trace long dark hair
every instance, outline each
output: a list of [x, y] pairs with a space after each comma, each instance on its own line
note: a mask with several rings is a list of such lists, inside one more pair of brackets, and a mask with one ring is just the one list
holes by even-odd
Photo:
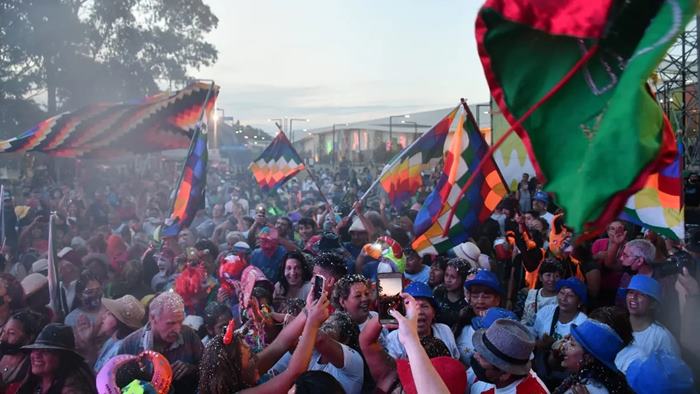
[[590, 380], [594, 380], [604, 386], [610, 394], [632, 394], [633, 392], [628, 385], [625, 376], [618, 372], [612, 370], [603, 364], [598, 360], [587, 354], [587, 360], [584, 360], [580, 370], [566, 378], [559, 387], [558, 387], [551, 393], [556, 394], [562, 394], [566, 392], [572, 387], [577, 384], [584, 384]]
[[223, 343], [223, 335], [217, 335], [209, 341], [204, 350], [199, 366], [199, 392], [216, 394], [221, 393], [233, 393], [247, 388], [243, 381], [241, 367], [241, 352], [242, 340], [239, 334], [234, 334], [232, 343], [227, 345]]
[[[69, 378], [76, 378], [80, 381], [75, 383], [80, 385], [80, 387], [84, 389], [83, 393], [97, 394], [95, 383], [95, 376], [91, 369], [80, 356], [72, 352], [63, 350], [52, 350], [59, 353], [60, 357], [59, 365], [54, 374], [54, 380], [47, 394], [60, 394]], [[41, 384], [41, 378], [33, 374], [30, 370], [25, 380], [17, 392], [19, 394], [34, 394], [37, 385]]]
[[306, 259], [302, 253], [297, 251], [291, 251], [286, 254], [283, 259], [279, 269], [279, 273], [278, 277], [280, 278], [279, 282], [284, 290], [284, 295], [286, 295], [289, 290], [289, 284], [284, 274], [287, 260], [292, 259], [298, 260], [301, 264], [302, 276], [302, 281], [306, 282], [310, 281], [313, 273], [311, 267], [307, 263]]

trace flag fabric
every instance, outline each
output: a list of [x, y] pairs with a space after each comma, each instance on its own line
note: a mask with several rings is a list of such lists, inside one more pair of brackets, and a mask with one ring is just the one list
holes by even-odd
[[[170, 149], [187, 148], [195, 131], [196, 125], [210, 87], [209, 83], [196, 82], [175, 93], [161, 93], [138, 100], [120, 103], [103, 103], [90, 105], [73, 111], [60, 114], [45, 120], [19, 136], [8, 140], [0, 140], [0, 153], [11, 152], [40, 152], [59, 157], [82, 158], [108, 158], [121, 156], [127, 154], [138, 154]], [[215, 87], [206, 109], [207, 115], [213, 110], [219, 87]]]
[[190, 225], [198, 210], [205, 208], [205, 195], [207, 164], [208, 160], [206, 116], [203, 118], [196, 130], [190, 146], [184, 167], [175, 191], [171, 214], [161, 230], [160, 237], [174, 237], [178, 235], [180, 230]]
[[260, 156], [251, 163], [249, 167], [261, 189], [266, 193], [277, 188], [293, 177], [299, 172], [305, 169], [304, 163], [284, 133], [280, 131], [268, 147], [264, 150]]
[[684, 209], [682, 199], [682, 175], [681, 170], [682, 148], [679, 144], [677, 156], [673, 163], [648, 177], [646, 183], [643, 188], [628, 200], [619, 218], [651, 230], [670, 239], [683, 240], [685, 235], [684, 226]]
[[54, 242], [54, 221], [56, 216], [55, 213], [51, 213], [49, 217], [48, 246], [48, 278], [47, 276], [48, 282], [50, 302], [49, 305], [54, 312], [60, 318], [64, 318], [68, 312], [68, 311], [64, 309], [64, 304], [61, 299], [61, 293], [60, 282], [58, 276], [58, 270], [56, 264]]
[[[522, 139], [545, 190], [554, 194], [556, 203], [566, 211], [566, 223], [578, 230], [601, 231], [607, 223], [618, 215], [628, 198], [643, 187], [648, 176], [674, 160], [676, 149], [673, 134], [668, 121], [646, 86], [646, 81], [696, 10], [696, 2], [692, 0], [655, 1], [581, 0], [557, 1], [527, 0], [487, 0], [479, 13], [476, 24], [477, 45], [484, 70], [494, 99], [511, 125]], [[517, 126], [516, 122], [537, 105], [541, 105]]]
[[422, 171], [428, 168], [434, 168], [443, 156], [444, 146], [452, 123], [461, 106], [460, 104], [440, 121], [392, 160], [387, 166], [380, 177], [380, 184], [387, 194], [390, 201], [394, 206], [399, 207], [404, 202], [412, 197], [423, 184]]
[[[498, 204], [509, 191], [493, 158], [485, 157], [488, 147], [470, 111], [460, 115], [446, 158], [442, 174], [432, 193], [428, 196], [416, 218], [413, 230], [416, 237], [412, 245], [420, 255], [443, 253], [472, 237], [479, 225], [488, 219]], [[486, 160], [474, 180], [461, 199], [456, 201], [461, 189], [482, 160]], [[443, 235], [451, 210], [455, 206], [455, 214], [446, 237]]]

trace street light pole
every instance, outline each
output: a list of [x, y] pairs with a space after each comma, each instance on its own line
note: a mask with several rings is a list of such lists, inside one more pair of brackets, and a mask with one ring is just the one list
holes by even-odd
[[293, 131], [293, 121], [302, 121], [309, 122], [310, 120], [306, 118], [290, 118], [289, 121], [289, 127], [290, 141], [293, 142], [294, 142]]
[[393, 147], [392, 137], [393, 129], [393, 118], [399, 118], [401, 117], [406, 118], [410, 118], [410, 114], [406, 114], [402, 115], [395, 115], [389, 116], [389, 141], [388, 147], [390, 152], [391, 151]]
[[332, 126], [332, 155], [331, 160], [332, 158], [332, 163], [335, 164], [336, 160], [336, 126], [348, 126], [348, 123], [345, 123], [335, 124], [335, 122]]
[[[218, 119], [215, 119], [215, 123], [213, 139], [213, 144], [215, 149], [219, 149], [219, 142], [218, 140], [219, 134], [218, 125], [220, 119], [221, 122], [221, 127], [223, 130], [223, 127], [225, 119], [225, 114], [224, 109], [220, 108], [216, 108], [217, 117]], [[219, 117], [217, 112], [221, 112], [221, 116]]]
[[414, 142], [418, 137], [417, 126], [417, 122], [409, 121], [401, 121], [402, 124], [413, 124], [414, 128]]

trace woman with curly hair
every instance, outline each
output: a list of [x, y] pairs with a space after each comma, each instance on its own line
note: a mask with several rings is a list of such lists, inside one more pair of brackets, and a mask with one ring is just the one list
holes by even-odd
[[623, 347], [623, 341], [617, 333], [609, 326], [596, 320], [589, 319], [578, 326], [574, 326], [571, 330], [571, 334], [562, 346], [563, 359], [562, 365], [571, 373], [553, 393], [557, 394], [585, 392], [594, 393], [626, 394], [632, 392], [628, 386], [625, 377], [617, 369], [614, 362], [617, 354]]
[[273, 295], [273, 308], [280, 313], [287, 313], [286, 309], [287, 301], [294, 298], [298, 299], [305, 300], [312, 287], [310, 282], [312, 275], [312, 268], [307, 264], [305, 256], [301, 252], [293, 251], [286, 254], [283, 259], [283, 263], [280, 267], [280, 271], [278, 275], [280, 279], [275, 285]]
[[447, 263], [444, 274], [444, 283], [433, 290], [434, 296], [437, 309], [436, 322], [445, 324], [452, 328], [459, 319], [459, 314], [462, 309], [467, 307], [468, 304], [465, 298], [464, 289], [464, 283], [470, 272], [471, 265], [465, 259], [459, 258], [451, 258]]
[[[243, 332], [234, 330], [234, 323], [229, 323], [225, 335], [218, 335], [209, 341], [204, 351], [200, 364], [199, 392], [204, 393], [219, 394], [239, 392], [246, 393], [271, 393], [286, 392], [300, 375], [306, 371], [309, 364], [320, 327], [328, 317], [328, 300], [324, 294], [314, 305], [306, 308], [289, 324], [282, 331], [273, 342], [257, 355], [252, 352], [245, 341]], [[286, 369], [263, 384], [256, 386], [260, 375], [264, 373], [286, 352], [294, 346], [298, 338], [296, 346]]]
[[375, 312], [369, 310], [371, 299], [370, 293], [371, 285], [368, 279], [362, 275], [358, 274], [350, 274], [344, 276], [335, 284], [331, 298], [332, 304], [336, 310], [340, 311], [347, 312], [352, 320], [361, 330], [369, 318], [379, 315]]

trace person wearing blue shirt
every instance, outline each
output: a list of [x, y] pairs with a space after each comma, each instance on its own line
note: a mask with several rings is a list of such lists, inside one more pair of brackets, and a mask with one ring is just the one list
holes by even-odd
[[417, 252], [411, 248], [404, 248], [404, 254], [406, 257], [406, 263], [404, 275], [406, 278], [414, 282], [420, 282], [428, 284], [430, 271], [430, 267], [423, 264], [423, 260], [421, 256], [419, 256]]
[[284, 256], [287, 252], [285, 248], [279, 245], [277, 230], [273, 228], [265, 227], [258, 233], [258, 238], [261, 246], [253, 251], [250, 258], [250, 263], [261, 270], [272, 283], [276, 283], [280, 280], [279, 275], [279, 268], [283, 261]]

